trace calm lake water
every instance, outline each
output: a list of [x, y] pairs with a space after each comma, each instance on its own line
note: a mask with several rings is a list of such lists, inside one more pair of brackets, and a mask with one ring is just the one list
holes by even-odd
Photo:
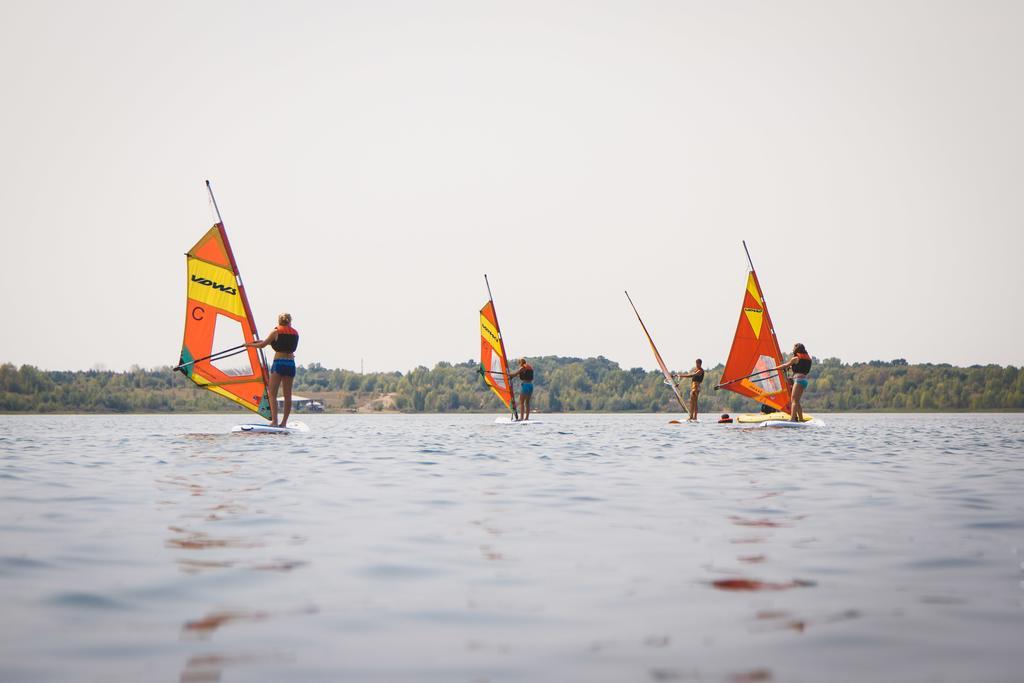
[[311, 416], [308, 435], [228, 435], [239, 416], [0, 416], [0, 681], [558, 681], [1021, 681], [1024, 670], [1024, 415], [831, 415], [822, 429], [737, 429], [713, 424], [667, 425], [665, 415], [563, 415], [529, 427], [493, 425], [493, 416]]

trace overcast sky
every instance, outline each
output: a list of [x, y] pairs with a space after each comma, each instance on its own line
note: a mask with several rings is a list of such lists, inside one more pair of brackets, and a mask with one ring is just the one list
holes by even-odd
[[6, 321], [0, 360], [55, 369], [151, 367], [178, 361], [185, 309], [185, 252], [215, 220], [202, 181], [213, 184], [260, 329], [265, 334], [286, 309], [303, 335], [297, 360], [353, 369], [392, 370], [477, 357], [485, 272], [489, 274], [510, 355], [605, 355], [626, 367], [655, 365], [622, 290], [628, 289], [670, 366], [724, 362], [739, 315], [747, 263], [740, 240], [747, 239], [783, 347], [801, 340], [815, 356], [855, 361], [904, 357], [913, 362], [1024, 364], [1021, 255], [1024, 251], [1024, 2], [429, 2], [5, 2], [0, 5], [0, 221], [4, 252], [0, 274]]

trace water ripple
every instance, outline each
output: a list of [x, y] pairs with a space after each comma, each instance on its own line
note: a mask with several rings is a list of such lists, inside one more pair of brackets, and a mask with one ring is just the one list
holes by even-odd
[[1019, 634], [1024, 631], [1024, 464], [1024, 415], [831, 415], [819, 431], [735, 429], [714, 424], [670, 425], [664, 415], [554, 415], [526, 430], [493, 425], [493, 416], [310, 416], [311, 433], [292, 439], [236, 438], [227, 433], [238, 416], [0, 416], [0, 595], [9, 627], [0, 641], [0, 680], [334, 680], [419, 681], [832, 680], [842, 671], [852, 680], [1001, 680], [1021, 667]]

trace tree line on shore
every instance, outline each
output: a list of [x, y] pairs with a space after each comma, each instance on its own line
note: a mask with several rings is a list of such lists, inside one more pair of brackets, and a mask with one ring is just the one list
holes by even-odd
[[[903, 359], [846, 364], [832, 357], [815, 363], [804, 402], [807, 411], [1024, 411], [1024, 372], [1020, 367], [995, 365], [958, 367], [942, 364], [909, 364]], [[116, 413], [237, 412], [236, 405], [199, 388], [169, 367], [146, 369], [136, 367], [124, 372], [102, 371], [46, 371], [25, 364], [19, 368], [9, 363], [0, 365], [0, 413]], [[504, 408], [483, 382], [476, 360], [462, 363], [440, 362], [430, 369], [421, 366], [405, 373], [362, 373], [310, 364], [299, 369], [294, 391], [326, 399], [329, 412], [392, 406], [402, 412], [500, 412]], [[537, 373], [533, 410], [543, 412], [681, 412], [660, 372], [638, 368], [624, 369], [607, 358], [531, 357]], [[700, 403], [701, 412], [755, 411], [759, 406], [749, 399], [725, 390], [713, 391], [724, 367], [708, 368]], [[685, 397], [689, 381], [680, 383]]]

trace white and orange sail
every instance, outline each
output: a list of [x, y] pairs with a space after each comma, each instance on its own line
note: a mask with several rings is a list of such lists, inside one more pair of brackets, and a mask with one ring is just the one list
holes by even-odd
[[179, 364], [176, 368], [198, 385], [270, 420], [267, 386], [268, 373], [262, 350], [243, 346], [258, 339], [252, 314], [223, 223], [218, 221], [187, 253], [187, 296], [184, 337]]
[[769, 312], [753, 265], [747, 252], [749, 267], [741, 311], [733, 342], [721, 380], [716, 388], [723, 388], [738, 393], [783, 412], [789, 412], [791, 399], [790, 385], [777, 369], [784, 361]]
[[514, 393], [509, 372], [507, 357], [489, 284], [485, 275], [489, 298], [480, 311], [481, 365], [479, 370], [485, 382], [511, 412], [514, 419], [518, 419]]
[[673, 393], [683, 412], [688, 412], [689, 410], [685, 404], [676, 382], [658, 350], [654, 342], [641, 317], [631, 299], [627, 291], [625, 293], [630, 304], [633, 309], [647, 339], [657, 363], [665, 378], [665, 383], [672, 389]]

